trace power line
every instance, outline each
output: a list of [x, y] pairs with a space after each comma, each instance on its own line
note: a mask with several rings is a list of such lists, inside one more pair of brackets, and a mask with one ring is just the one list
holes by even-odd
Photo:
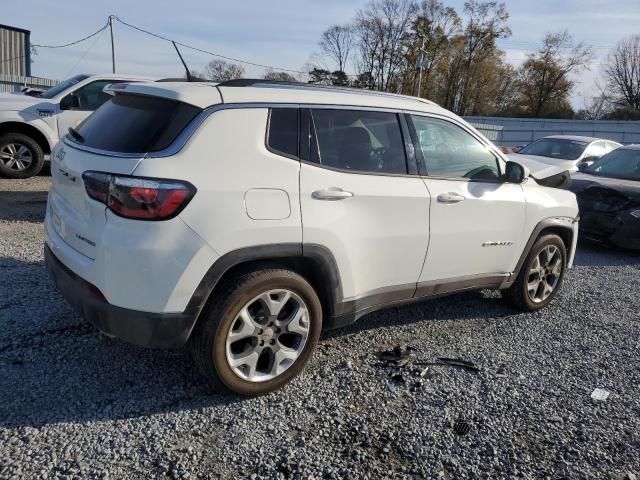
[[80, 39], [66, 44], [60, 45], [51, 45], [31, 44], [31, 46], [41, 48], [47, 48], [52, 49], [63, 48], [75, 45], [82, 42], [87, 40], [97, 35], [103, 31], [108, 27], [108, 22], [106, 25], [91, 34]]
[[115, 19], [124, 25], [146, 34], [168, 42], [174, 42], [178, 45], [198, 52], [225, 59], [226, 60], [253, 66], [280, 71], [303, 74], [307, 74], [309, 72], [272, 66], [248, 61], [227, 56], [182, 43], [138, 27], [124, 21], [117, 16], [114, 16]]

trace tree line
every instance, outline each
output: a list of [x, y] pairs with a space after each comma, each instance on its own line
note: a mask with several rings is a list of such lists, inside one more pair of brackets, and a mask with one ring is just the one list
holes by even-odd
[[[358, 10], [349, 24], [331, 25], [323, 32], [319, 42], [320, 52], [313, 55], [303, 75], [267, 70], [263, 78], [280, 81], [303, 81], [328, 85], [346, 86], [418, 96], [429, 99], [460, 115], [483, 115], [596, 119], [640, 119], [640, 34], [622, 39], [601, 64], [599, 94], [587, 102], [582, 110], [574, 111], [570, 103], [579, 75], [589, 69], [594, 57], [592, 49], [582, 42], [576, 42], [568, 31], [550, 32], [543, 37], [538, 49], [529, 53], [518, 68], [507, 61], [505, 52], [498, 47], [498, 40], [510, 38], [509, 15], [504, 2], [480, 0], [467, 0], [460, 12], [439, 0], [373, 0], [363, 8]], [[215, 82], [244, 77], [243, 66], [220, 60], [213, 60], [205, 68], [204, 75]]]

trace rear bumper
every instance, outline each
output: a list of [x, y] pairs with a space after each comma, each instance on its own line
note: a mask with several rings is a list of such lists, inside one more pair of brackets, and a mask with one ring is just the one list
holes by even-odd
[[189, 309], [181, 313], [152, 313], [132, 310], [112, 305], [97, 296], [87, 287], [88, 283], [65, 266], [53, 253], [46, 244], [44, 251], [46, 265], [50, 276], [56, 287], [68, 302], [78, 313], [104, 333], [108, 335], [117, 337], [127, 342], [146, 347], [165, 348], [179, 348], [185, 344], [195, 323], [196, 315]]

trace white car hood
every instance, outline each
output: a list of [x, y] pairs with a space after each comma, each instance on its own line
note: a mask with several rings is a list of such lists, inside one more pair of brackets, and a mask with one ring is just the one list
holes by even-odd
[[527, 167], [530, 171], [532, 176], [537, 179], [547, 178], [561, 173], [567, 171], [576, 171], [575, 161], [567, 160], [560, 160], [537, 156], [533, 156], [520, 154], [510, 154], [506, 156], [514, 162], [519, 163]]
[[46, 99], [19, 94], [9, 93], [0, 93], [0, 111], [19, 111], [32, 106], [43, 103], [43, 100], [46, 104]]

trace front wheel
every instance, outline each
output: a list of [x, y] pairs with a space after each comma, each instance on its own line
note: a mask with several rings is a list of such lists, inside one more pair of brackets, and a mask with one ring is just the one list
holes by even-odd
[[230, 390], [243, 395], [259, 395], [268, 393], [285, 385], [301, 371], [309, 359], [317, 343], [322, 325], [322, 308], [317, 295], [311, 285], [299, 275], [289, 270], [277, 269], [266, 269], [242, 275], [227, 283], [227, 287], [215, 294], [199, 322], [192, 343], [193, 357], [200, 370], [213, 382], [219, 381]]
[[514, 284], [507, 289], [503, 290], [503, 297], [512, 305], [521, 310], [528, 311], [535, 311], [546, 307], [558, 292], [563, 279], [566, 267], [567, 255], [564, 243], [559, 236], [552, 234], [540, 237], [535, 243], [525, 261]]

